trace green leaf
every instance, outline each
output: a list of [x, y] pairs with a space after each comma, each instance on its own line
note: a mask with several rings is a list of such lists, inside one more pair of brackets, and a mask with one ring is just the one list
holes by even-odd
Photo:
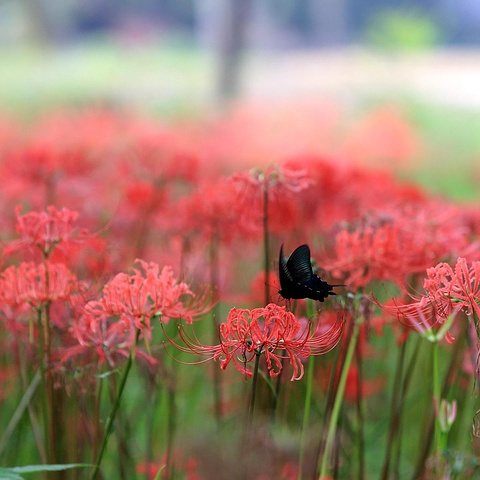
[[162, 471], [164, 470], [165, 466], [166, 465], [162, 465], [158, 470], [154, 478], [154, 480], [160, 480]]
[[10, 472], [19, 473], [30, 473], [48, 471], [61, 471], [75, 468], [86, 467], [91, 467], [95, 466], [91, 464], [76, 463], [74, 464], [67, 464], [45, 465], [32, 465], [21, 467], [13, 467], [5, 470]]
[[11, 471], [10, 469], [0, 468], [0, 480], [25, 480], [21, 476], [16, 473]]

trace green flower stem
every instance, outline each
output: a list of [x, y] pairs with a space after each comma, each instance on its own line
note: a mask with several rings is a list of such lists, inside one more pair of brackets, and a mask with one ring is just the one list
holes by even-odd
[[[451, 387], [450, 380], [455, 371], [457, 371], [463, 350], [465, 344], [460, 340], [464, 338], [472, 345], [470, 337], [468, 334], [468, 324], [465, 323], [465, 330], [459, 331], [458, 339], [454, 344], [454, 348], [450, 360], [447, 372], [444, 376], [440, 397], [446, 398]], [[415, 465], [414, 473], [412, 477], [416, 479], [423, 476], [432, 441], [434, 437], [434, 431], [436, 420], [435, 412], [432, 411], [432, 414], [424, 437], [418, 449], [419, 451], [419, 455]]]
[[409, 337], [407, 336], [405, 340], [401, 345], [398, 354], [395, 371], [395, 375], [393, 383], [393, 390], [391, 399], [390, 410], [389, 430], [388, 432], [385, 456], [381, 479], [386, 480], [389, 478], [389, 474], [392, 452], [393, 445], [399, 424], [400, 417], [398, 414], [400, 401], [400, 397], [397, 393], [398, 384], [399, 386], [402, 381], [406, 352], [406, 346]]
[[312, 393], [312, 389], [314, 368], [315, 358], [313, 355], [310, 355], [307, 368], [307, 382], [305, 396], [304, 411], [301, 434], [300, 445], [299, 465], [298, 476], [298, 480], [301, 480], [302, 477], [303, 463], [307, 433], [307, 430], [310, 418], [311, 401]]
[[[440, 390], [439, 367], [438, 362], [438, 341], [434, 341], [432, 347], [433, 379], [433, 397], [434, 405], [436, 405], [438, 411], [440, 404], [441, 395]], [[437, 414], [435, 417], [435, 425], [434, 434], [436, 450], [437, 454], [441, 453], [442, 449], [442, 439], [440, 425]]]
[[[210, 285], [212, 289], [212, 332], [213, 342], [216, 343], [219, 336], [217, 319], [219, 312], [219, 303], [215, 302], [213, 291], [213, 289], [218, 288], [219, 281], [218, 278], [218, 260], [219, 238], [218, 229], [212, 236], [210, 242]], [[222, 379], [221, 372], [215, 362], [212, 362], [213, 375], [214, 383], [213, 387], [214, 407], [217, 426], [220, 426], [223, 418], [223, 411], [222, 407], [223, 403], [223, 398]]]
[[[49, 460], [51, 464], [57, 464], [56, 443], [58, 432], [58, 424], [54, 412], [55, 408], [54, 403], [54, 388], [51, 367], [51, 338], [50, 315], [50, 302], [47, 302], [44, 308], [44, 334], [45, 362], [45, 379], [48, 413], [48, 427], [49, 449]], [[52, 475], [56, 478], [57, 474]], [[47, 286], [48, 284], [48, 275], [47, 277]]]
[[356, 400], [357, 423], [356, 442], [356, 447], [358, 471], [357, 479], [365, 479], [365, 451], [364, 428], [364, 411], [365, 407], [364, 398], [362, 390], [363, 380], [363, 360], [361, 348], [361, 343], [357, 343], [355, 351], [358, 370], [358, 382]]
[[175, 373], [171, 358], [167, 358], [165, 363], [167, 378], [166, 398], [167, 402], [167, 413], [168, 417], [167, 422], [167, 427], [166, 450], [165, 454], [166, 458], [165, 469], [167, 479], [171, 479], [175, 478], [174, 465], [173, 458], [174, 442], [176, 430], [176, 383]]
[[133, 352], [135, 349], [140, 333], [140, 329], [137, 329], [134, 345], [130, 353], [118, 387], [117, 394], [106, 423], [105, 431], [102, 444], [100, 450], [91, 478], [91, 480], [97, 480], [100, 469], [100, 465], [104, 455], [112, 429], [116, 414], [119, 407], [124, 388], [133, 362]]
[[102, 393], [103, 381], [103, 377], [101, 374], [98, 379], [98, 382], [94, 400], [93, 426], [94, 430], [93, 439], [93, 446], [92, 450], [93, 458], [93, 462], [97, 458], [98, 452], [99, 443], [100, 435], [99, 437], [100, 425], [100, 410]]
[[[10, 419], [7, 426], [0, 436], [0, 455], [2, 454], [15, 429], [18, 425], [24, 412], [30, 405], [31, 400], [41, 380], [41, 376], [38, 370], [34, 376], [31, 382], [25, 390], [23, 396]], [[37, 441], [37, 445], [42, 461], [46, 462], [46, 457], [44, 453], [42, 456], [42, 444], [38, 442], [37, 435], [35, 435], [35, 440]], [[21, 371], [22, 379], [22, 384], [25, 379], [25, 374]], [[33, 427], [34, 435], [37, 430]]]
[[248, 417], [247, 426], [249, 432], [252, 425], [253, 419], [253, 415], [255, 403], [256, 391], [258, 377], [259, 369], [260, 357], [261, 353], [256, 353], [255, 363], [254, 367], [251, 392], [248, 410]]
[[[298, 480], [302, 479], [303, 462], [305, 450], [305, 446], [307, 434], [307, 429], [310, 418], [311, 403], [314, 368], [315, 357], [311, 354], [309, 357], [307, 369], [307, 382], [305, 396], [304, 411], [301, 434], [300, 445], [299, 463]], [[313, 301], [307, 298], [307, 314], [309, 319], [311, 320], [315, 314], [315, 306]]]
[[263, 188], [263, 223], [264, 245], [264, 263], [265, 285], [265, 305], [270, 304], [270, 295], [268, 277], [270, 263], [269, 252], [269, 231], [268, 204], [269, 200], [267, 179], [265, 180]]
[[46, 455], [47, 459], [50, 459], [50, 452], [51, 446], [49, 440], [49, 424], [50, 426], [48, 404], [46, 391], [47, 391], [46, 369], [45, 362], [45, 344], [43, 327], [42, 322], [42, 310], [37, 308], [37, 319], [39, 342], [39, 350], [40, 372], [42, 379], [44, 393], [42, 396], [43, 400], [42, 404], [44, 421], [43, 423], [44, 427], [44, 440], [46, 443]]
[[359, 318], [355, 322], [354, 327], [346, 355], [340, 378], [338, 387], [332, 412], [329, 425], [323, 458], [320, 471], [320, 478], [321, 478], [327, 475], [328, 465], [332, 450], [340, 411], [343, 399], [349, 368], [352, 361], [356, 345], [358, 339], [361, 322]]

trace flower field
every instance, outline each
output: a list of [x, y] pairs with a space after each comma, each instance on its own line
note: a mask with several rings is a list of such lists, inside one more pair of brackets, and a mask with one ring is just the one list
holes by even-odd
[[7, 118], [0, 120], [0, 211], [2, 264], [0, 274], [0, 478], [225, 480], [412, 479], [480, 479], [480, 408], [477, 396], [480, 376], [480, 208], [434, 195], [416, 184], [399, 180], [397, 172], [414, 172], [425, 149], [414, 128], [392, 109], [378, 109], [349, 130], [338, 128], [338, 113], [332, 106], [303, 105], [270, 113], [246, 106], [225, 117], [165, 122], [109, 108], [50, 113], [22, 125]]

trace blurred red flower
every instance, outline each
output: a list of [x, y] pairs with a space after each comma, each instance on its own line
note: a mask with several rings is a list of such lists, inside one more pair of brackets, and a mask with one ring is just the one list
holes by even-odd
[[37, 264], [30, 262], [23, 262], [17, 267], [13, 266], [9, 267], [0, 274], [0, 301], [5, 304], [16, 305], [27, 304], [36, 309], [38, 309], [50, 302], [58, 300], [68, 301], [75, 303], [72, 297], [86, 289], [85, 283], [79, 281], [75, 275], [63, 264], [47, 261], [42, 264]]
[[[480, 297], [480, 261], [474, 261], [469, 264], [465, 258], [458, 258], [454, 268], [443, 262], [427, 269], [427, 275], [423, 282], [425, 294], [415, 298], [413, 303], [399, 304], [394, 303], [384, 304], [376, 303], [386, 312], [399, 318], [407, 325], [418, 330], [422, 328], [428, 330], [438, 323], [443, 325], [449, 316], [460, 311], [469, 316], [473, 316], [475, 323], [478, 327], [480, 320], [480, 309], [479, 305]], [[453, 338], [447, 331], [446, 340], [452, 342]]]
[[34, 211], [21, 215], [21, 206], [17, 206], [15, 210], [17, 221], [16, 229], [20, 239], [9, 242], [4, 249], [4, 254], [8, 256], [18, 252], [30, 253], [41, 252], [43, 258], [51, 258], [54, 253], [57, 260], [68, 260], [79, 247], [88, 246], [98, 250], [104, 249], [104, 241], [88, 233], [87, 229], [80, 229], [77, 225], [78, 213], [65, 208], [58, 210], [55, 206], [50, 206], [44, 211]]
[[107, 316], [119, 317], [125, 323], [125, 327], [129, 328], [131, 319], [137, 329], [151, 329], [151, 319], [156, 318], [162, 322], [167, 322], [172, 318], [180, 318], [185, 319], [187, 323], [192, 323], [194, 318], [208, 311], [209, 307], [207, 303], [210, 297], [207, 293], [199, 297], [194, 294], [185, 282], [181, 282], [174, 276], [173, 269], [168, 266], [163, 267], [161, 271], [159, 265], [153, 262], [148, 263], [142, 260], [136, 259], [142, 269], [133, 269], [133, 274], [120, 273], [104, 286], [101, 299], [97, 301], [91, 301], [85, 307], [86, 313], [101, 318]]

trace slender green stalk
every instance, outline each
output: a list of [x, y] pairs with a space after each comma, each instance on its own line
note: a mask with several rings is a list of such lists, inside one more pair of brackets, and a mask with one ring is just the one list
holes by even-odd
[[303, 468], [303, 464], [307, 434], [308, 426], [310, 418], [313, 377], [314, 377], [315, 357], [312, 355], [310, 355], [307, 368], [307, 382], [306, 387], [304, 407], [304, 411], [301, 434], [300, 445], [299, 465], [298, 476], [298, 480], [302, 480]]
[[[56, 464], [56, 442], [58, 431], [57, 427], [60, 423], [58, 420], [58, 407], [55, 410], [54, 400], [54, 388], [51, 370], [51, 339], [50, 316], [50, 302], [47, 302], [44, 308], [44, 347], [45, 351], [44, 355], [45, 369], [45, 380], [48, 414], [48, 427], [49, 449], [49, 462], [52, 464]], [[47, 270], [46, 279], [47, 287], [48, 289], [48, 272]], [[54, 474], [55, 478], [58, 474]]]
[[[338, 377], [337, 370], [339, 365], [343, 365], [345, 360], [346, 350], [341, 344], [335, 351], [327, 392], [323, 417], [324, 421], [324, 426], [328, 424], [331, 417], [331, 413], [336, 392], [338, 385], [336, 381]], [[315, 450], [314, 463], [312, 471], [311, 480], [317, 480], [318, 476], [316, 474], [317, 470], [317, 466], [320, 462], [320, 458], [324, 450], [325, 442], [325, 430], [322, 434]], [[350, 339], [353, 331], [353, 324], [351, 324], [346, 338]]]
[[285, 357], [283, 354], [280, 361], [281, 363], [281, 368], [279, 373], [276, 378], [275, 383], [275, 388], [273, 394], [272, 404], [271, 409], [271, 414], [270, 418], [272, 422], [275, 421], [278, 403], [282, 382], [282, 374], [284, 369], [285, 361]]
[[329, 425], [325, 447], [320, 472], [320, 478], [327, 475], [328, 465], [331, 455], [340, 411], [343, 399], [349, 368], [352, 361], [358, 337], [361, 323], [358, 318], [355, 322], [353, 331], [347, 351], [341, 374]]
[[[120, 405], [120, 402], [124, 389], [133, 361], [133, 354], [131, 350], [118, 387], [117, 394], [109, 415], [107, 419], [103, 440], [100, 450], [91, 478], [91, 480], [97, 480], [100, 469], [100, 465], [104, 456], [110, 435], [112, 431], [113, 423], [115, 419], [116, 413]], [[135, 346], [137, 342], [140, 334], [140, 329], [137, 329]], [[132, 350], [136, 347], [134, 346]]]
[[407, 337], [400, 347], [396, 364], [390, 408], [390, 416], [389, 429], [386, 446], [385, 457], [381, 479], [384, 480], [388, 480], [393, 443], [397, 429], [399, 419], [398, 412], [397, 412], [400, 399], [400, 395], [398, 393], [398, 385], [400, 385], [403, 374], [406, 352]]
[[[270, 418], [272, 422], [275, 421], [278, 404], [279, 399], [281, 390], [284, 367], [286, 359], [285, 355], [282, 352], [280, 363], [281, 361], [281, 366], [280, 371], [276, 378], [275, 383], [275, 387], [273, 391], [272, 405], [271, 408]], [[290, 311], [293, 313], [295, 312], [296, 304], [296, 300], [295, 300]], [[314, 310], [314, 302], [308, 299], [308, 302], [311, 302]], [[311, 308], [310, 307], [310, 303], [307, 303], [307, 309]], [[310, 317], [310, 314], [307, 315]]]
[[265, 179], [263, 187], [263, 223], [264, 245], [264, 263], [265, 285], [265, 305], [270, 304], [270, 292], [269, 288], [268, 275], [270, 266], [269, 249], [269, 229], [268, 206], [269, 201], [268, 188], [268, 179]]
[[[217, 320], [219, 308], [218, 307], [218, 302], [214, 302], [213, 293], [214, 289], [218, 288], [218, 258], [219, 236], [217, 231], [212, 236], [210, 242], [210, 285], [212, 289], [212, 301], [213, 305], [211, 313], [212, 313], [212, 335], [214, 344], [218, 341], [218, 327]], [[223, 416], [222, 403], [223, 405], [222, 384], [222, 379], [221, 372], [215, 362], [212, 362], [213, 377], [214, 381], [213, 390], [215, 415], [217, 422], [217, 426], [220, 426]]]
[[146, 465], [145, 480], [150, 480], [149, 470], [153, 460], [153, 438], [155, 414], [159, 390], [156, 374], [150, 374], [147, 369], [146, 373], [147, 377], [148, 399], [145, 418], [146, 422], [145, 427], [145, 467]]
[[[439, 368], [438, 361], [438, 341], [434, 341], [432, 347], [432, 356], [433, 378], [433, 400], [435, 408], [438, 410], [440, 403], [441, 396], [440, 389]], [[442, 444], [440, 424], [439, 422], [438, 415], [436, 415], [435, 420], [435, 434], [434, 432], [435, 439], [435, 443], [436, 451], [437, 455], [441, 453], [442, 449]]]
[[[303, 462], [304, 458], [308, 424], [309, 424], [310, 416], [312, 389], [314, 373], [314, 363], [315, 357], [310, 354], [307, 369], [307, 381], [304, 406], [304, 411], [301, 434], [300, 445], [299, 463], [298, 480], [301, 480], [303, 472]], [[307, 298], [307, 314], [309, 319], [311, 320], [315, 314], [315, 309], [314, 302]]]
[[47, 391], [46, 369], [45, 362], [45, 346], [44, 333], [42, 321], [42, 309], [37, 309], [37, 320], [39, 340], [39, 352], [40, 370], [44, 392], [42, 405], [44, 421], [43, 423], [44, 427], [44, 439], [46, 446], [47, 459], [51, 458], [50, 452], [51, 446], [49, 436], [49, 427], [50, 423], [49, 418], [50, 411], [49, 411], [46, 391]]
[[[41, 374], [37, 371], [28, 387], [25, 391], [23, 396], [10, 420], [7, 426], [3, 432], [0, 438], [0, 454], [2, 453], [7, 444], [10, 437], [17, 426], [24, 412], [28, 407], [33, 396], [41, 380]], [[41, 455], [43, 460], [44, 455]], [[40, 453], [42, 451], [39, 449]]]
[[[42, 463], [47, 464], [48, 460], [45, 445], [46, 440], [42, 437], [41, 428], [32, 402], [28, 402], [27, 405], [31, 427], [39, 455]], [[24, 392], [26, 393], [27, 389], [29, 389], [27, 377], [27, 370], [24, 350], [20, 345], [18, 349], [19, 353], [19, 367], [21, 384]], [[35, 378], [38, 374], [39, 383], [42, 381], [43, 377], [40, 371], [36, 371]]]
[[[453, 374], [459, 367], [464, 344], [461, 340], [465, 338], [471, 347], [471, 339], [468, 333], [469, 331], [468, 324], [465, 324], [464, 330], [461, 330], [457, 340], [454, 344], [454, 349], [451, 355], [447, 373], [445, 374], [440, 397], [444, 398], [447, 396], [451, 386], [450, 380]], [[431, 442], [434, 437], [434, 431], [436, 419], [434, 412], [432, 412], [428, 426], [425, 430], [426, 433], [419, 449], [419, 456], [417, 460], [412, 479], [415, 480], [421, 477], [424, 473], [427, 460], [431, 446]]]
[[103, 380], [103, 376], [99, 375], [98, 382], [94, 400], [93, 425], [93, 443], [92, 452], [93, 462], [97, 458], [99, 445], [100, 435], [99, 436], [100, 426], [100, 411], [102, 392]]
[[395, 421], [394, 436], [397, 435], [397, 443], [393, 468], [394, 476], [393, 478], [400, 478], [400, 468], [402, 448], [403, 420], [403, 412], [405, 404], [405, 399], [414, 374], [414, 369], [415, 369], [418, 356], [423, 340], [421, 336], [417, 336], [413, 353], [411, 356], [405, 372], [398, 402], [397, 403], [397, 409], [395, 414]]
[[254, 368], [252, 380], [252, 386], [249, 404], [248, 409], [248, 415], [247, 420], [248, 432], [249, 434], [253, 421], [253, 416], [256, 396], [257, 382], [259, 374], [260, 353], [256, 353], [255, 363]]
[[355, 351], [358, 370], [358, 380], [356, 400], [357, 424], [356, 440], [357, 444], [357, 451], [358, 459], [357, 457], [358, 472], [357, 479], [363, 480], [365, 476], [365, 457], [364, 434], [364, 398], [362, 390], [363, 380], [363, 358], [361, 348], [361, 344], [357, 343]]
[[171, 357], [167, 356], [163, 356], [164, 378], [166, 388], [164, 388], [164, 397], [166, 404], [166, 415], [167, 423], [165, 453], [165, 465], [163, 470], [163, 474], [167, 480], [175, 479], [173, 456], [175, 435], [176, 431], [176, 385], [177, 379], [175, 374], [174, 363]]

